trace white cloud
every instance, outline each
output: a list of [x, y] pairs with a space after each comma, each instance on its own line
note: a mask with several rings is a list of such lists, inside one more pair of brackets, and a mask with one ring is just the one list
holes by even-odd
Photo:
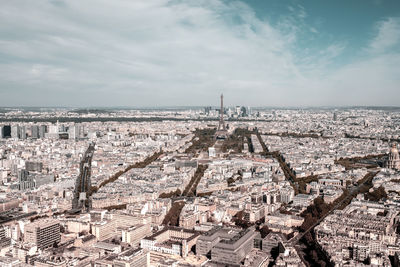
[[377, 33], [376, 37], [372, 39], [367, 50], [368, 52], [373, 53], [382, 53], [396, 46], [400, 46], [400, 19], [391, 17], [379, 22], [377, 25]]
[[[302, 6], [296, 20], [283, 19], [276, 27], [267, 20], [257, 18], [252, 9], [242, 2], [211, 0], [176, 1], [158, 0], [141, 1], [121, 0], [108, 1], [102, 0], [39, 1], [17, 0], [3, 2], [0, 13], [0, 105], [59, 105], [90, 106], [209, 105], [218, 102], [219, 92], [225, 92], [227, 104], [260, 105], [315, 105], [344, 103], [339, 97], [325, 98], [353, 85], [352, 76], [362, 77], [363, 70], [372, 68], [366, 63], [359, 63], [331, 72], [327, 67], [345, 50], [345, 45], [339, 42], [316, 50], [293, 52], [299, 36], [311, 28], [303, 22], [307, 14]], [[380, 80], [391, 90], [393, 83], [386, 82], [389, 74], [379, 73], [376, 84]], [[333, 87], [332, 83], [341, 84], [339, 88]]]

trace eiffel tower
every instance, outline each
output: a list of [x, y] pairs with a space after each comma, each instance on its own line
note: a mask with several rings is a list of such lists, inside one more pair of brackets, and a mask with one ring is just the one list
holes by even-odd
[[224, 115], [223, 98], [223, 94], [221, 94], [221, 99], [220, 116], [218, 128], [216, 134], [216, 139], [224, 139], [227, 137], [227, 133], [225, 124], [224, 119]]

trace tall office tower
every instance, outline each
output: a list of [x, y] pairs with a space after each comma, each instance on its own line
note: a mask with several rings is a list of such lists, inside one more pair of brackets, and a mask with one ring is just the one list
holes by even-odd
[[236, 106], [235, 109], [235, 111], [236, 115], [240, 117], [241, 115], [241, 107], [240, 106]]
[[77, 138], [83, 138], [85, 135], [85, 130], [83, 125], [78, 125], [77, 132]]
[[69, 127], [68, 131], [69, 139], [76, 139], [74, 140], [78, 139], [79, 135], [79, 126], [77, 125], [73, 125]]
[[61, 124], [59, 127], [59, 132], [66, 132], [66, 128], [64, 124]]
[[209, 115], [211, 110], [212, 110], [211, 106], [206, 107], [204, 109], [204, 113], [207, 115]]
[[33, 125], [31, 128], [31, 137], [35, 139], [39, 139], [39, 126], [37, 125]]
[[9, 125], [4, 125], [2, 131], [3, 129], [3, 138], [7, 138], [11, 137], [11, 126]]
[[49, 131], [47, 131], [51, 134], [57, 134], [59, 133], [59, 129], [58, 124], [54, 125], [53, 124], [49, 126]]
[[246, 107], [243, 106], [240, 108], [241, 112], [241, 116], [244, 117], [248, 116], [248, 111], [247, 113]]
[[56, 125], [53, 124], [48, 127], [48, 133], [46, 134], [46, 138], [53, 139], [59, 139], [60, 135], [59, 134], [59, 128], [58, 121]]
[[38, 220], [34, 222], [30, 223], [25, 226], [24, 241], [25, 243], [34, 244], [40, 249], [47, 248], [59, 243], [61, 241], [60, 226], [59, 221], [52, 219], [45, 219], [43, 220]]
[[3, 127], [4, 126], [0, 125], [0, 139], [3, 138], [4, 138]]
[[27, 126], [23, 125], [21, 127], [20, 125], [19, 138], [22, 139], [26, 139], [27, 136], [26, 131], [26, 127]]
[[45, 125], [41, 125], [39, 131], [39, 138], [45, 138], [45, 135], [47, 131], [47, 126]]
[[17, 139], [19, 138], [20, 128], [19, 130], [19, 125], [12, 125], [11, 128], [11, 138]]

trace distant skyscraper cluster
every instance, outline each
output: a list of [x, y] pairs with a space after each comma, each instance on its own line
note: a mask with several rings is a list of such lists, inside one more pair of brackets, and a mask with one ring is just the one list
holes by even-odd
[[[250, 107], [240, 106], [236, 106], [233, 108], [223, 108], [223, 113], [229, 118], [239, 118], [248, 117], [250, 114], [251, 116], [251, 111]], [[210, 106], [206, 106], [208, 107], [204, 107], [204, 114], [208, 116], [216, 116], [220, 114], [220, 109], [214, 109]]]

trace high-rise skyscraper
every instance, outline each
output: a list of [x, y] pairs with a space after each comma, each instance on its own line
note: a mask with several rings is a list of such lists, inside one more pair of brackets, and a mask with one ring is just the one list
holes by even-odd
[[80, 136], [80, 127], [77, 125], [73, 125], [69, 127], [68, 130], [69, 139], [75, 139], [75, 140], [79, 138]]
[[20, 126], [19, 131], [19, 138], [22, 139], [26, 139], [27, 135], [26, 134], [26, 127], [27, 126], [24, 125]]
[[45, 135], [47, 131], [47, 126], [45, 125], [41, 125], [39, 131], [39, 137], [41, 138], [45, 138]]
[[38, 139], [39, 137], [39, 126], [37, 125], [33, 125], [31, 128], [31, 137], [35, 139]]
[[11, 137], [11, 126], [9, 125], [4, 125], [2, 130], [3, 134], [3, 138], [7, 138]]
[[19, 131], [20, 133], [19, 125], [12, 125], [11, 128], [11, 138], [18, 139], [19, 139]]

